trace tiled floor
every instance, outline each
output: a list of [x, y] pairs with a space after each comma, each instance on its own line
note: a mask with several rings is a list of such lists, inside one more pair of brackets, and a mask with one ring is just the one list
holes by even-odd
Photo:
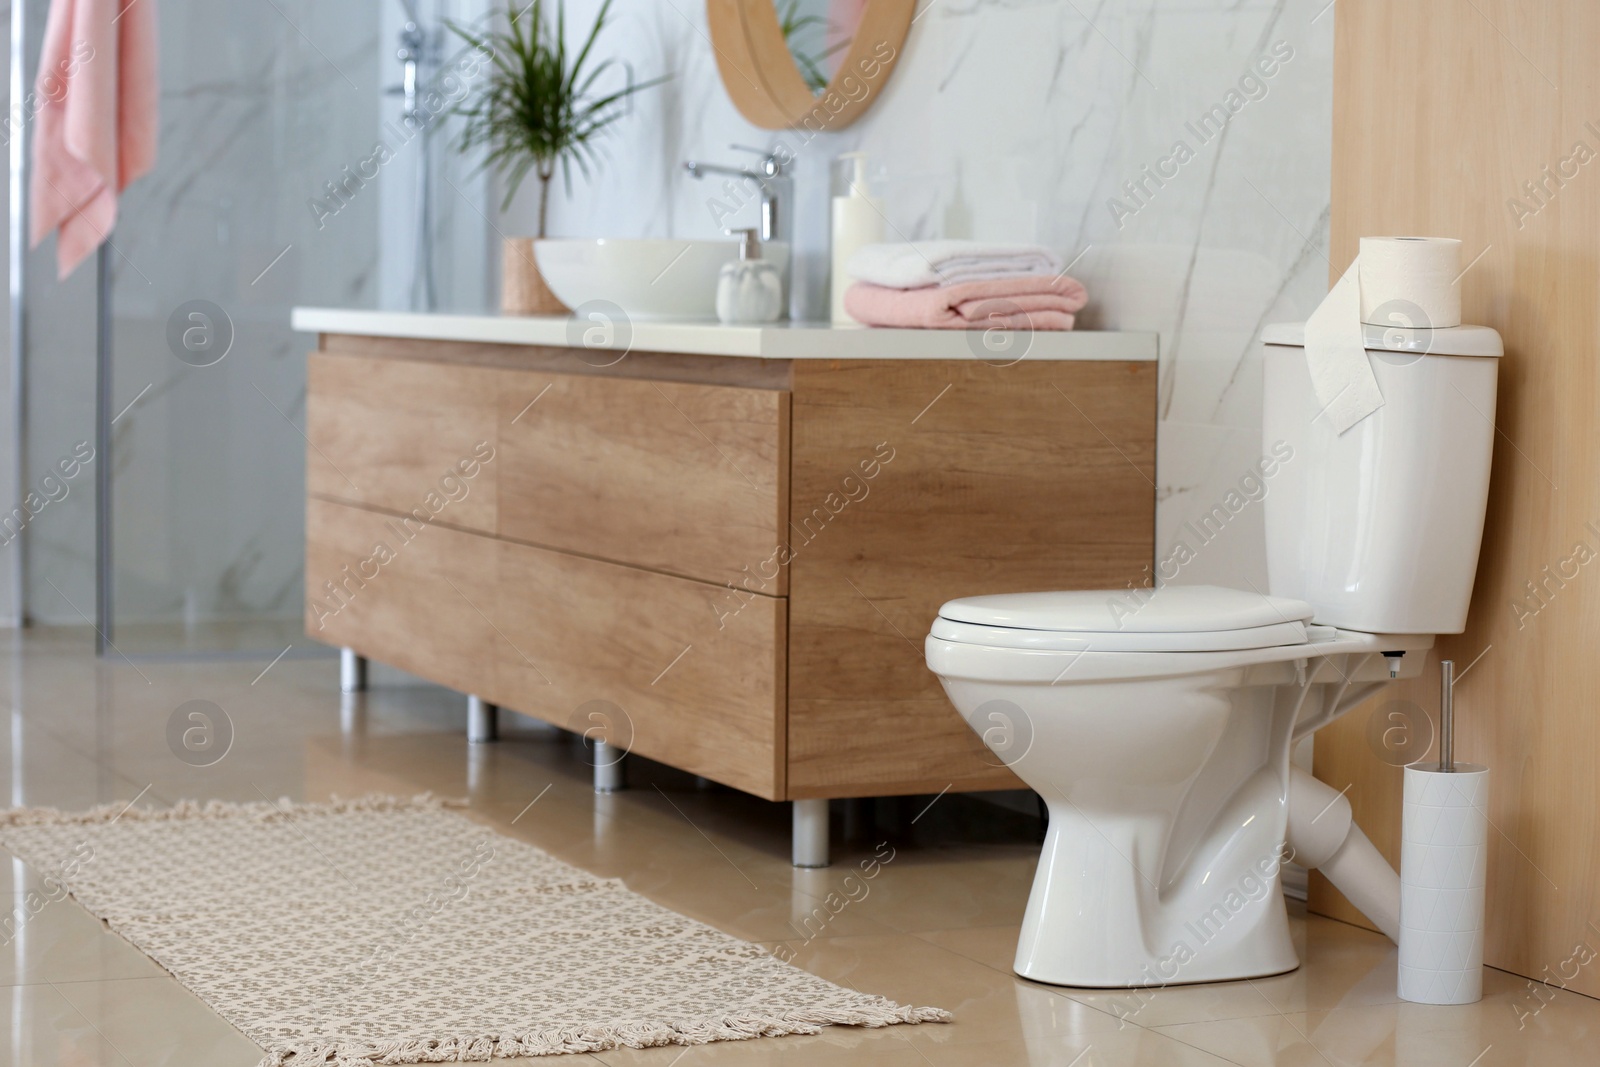
[[[1294, 930], [1305, 967], [1280, 978], [1134, 994], [1055, 989], [1016, 979], [1008, 968], [1036, 856], [1036, 822], [960, 796], [880, 804], [874, 830], [837, 848], [832, 869], [798, 872], [788, 865], [787, 811], [650, 765], [635, 765], [629, 792], [597, 798], [574, 745], [507, 715], [501, 743], [468, 748], [463, 698], [375, 671], [375, 689], [341, 705], [332, 658], [297, 658], [307, 642], [264, 672], [272, 655], [196, 662], [93, 660], [84, 632], [50, 631], [0, 645], [0, 692], [7, 723], [0, 735], [0, 784], [6, 803], [77, 808], [114, 801], [160, 806], [182, 798], [315, 800], [372, 791], [468, 795], [475, 818], [735, 935], [793, 951], [796, 963], [836, 982], [910, 1003], [948, 1008], [954, 1023], [867, 1031], [837, 1028], [821, 1035], [568, 1057], [560, 1063], [650, 1064], [1113, 1065], [1385, 1065], [1463, 1067], [1600, 1062], [1600, 1003], [1490, 970], [1482, 1003], [1457, 1009], [1400, 1004], [1395, 997], [1395, 950], [1376, 934], [1296, 912]], [[0, 1065], [253, 1067], [259, 1050], [135, 950], [69, 901], [47, 905], [0, 953]], [[169, 750], [166, 731], [172, 711], [189, 700], [209, 700], [224, 709], [235, 730], [230, 750], [212, 767], [190, 767]], [[886, 839], [895, 852], [866, 894], [827, 919], [824, 901], [853, 865]], [[11, 861], [0, 904], [10, 904], [32, 884], [32, 872]]]

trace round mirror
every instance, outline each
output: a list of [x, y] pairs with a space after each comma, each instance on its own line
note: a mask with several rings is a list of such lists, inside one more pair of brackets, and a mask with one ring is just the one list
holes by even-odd
[[915, 9], [915, 0], [708, 0], [707, 8], [713, 46], [724, 85], [744, 118], [765, 129], [803, 128], [813, 132], [836, 131], [855, 121], [881, 92], [900, 55]]
[[822, 93], [838, 68], [844, 50], [848, 47], [858, 28], [863, 5], [859, 0], [774, 0], [779, 22], [791, 58], [814, 95]]

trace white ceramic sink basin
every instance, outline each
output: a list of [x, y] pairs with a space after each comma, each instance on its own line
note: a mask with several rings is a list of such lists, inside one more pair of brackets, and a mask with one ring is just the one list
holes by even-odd
[[[535, 260], [550, 290], [573, 311], [592, 301], [605, 301], [617, 305], [633, 320], [716, 320], [715, 294], [720, 266], [738, 257], [737, 240], [605, 239], [546, 239], [535, 242]], [[787, 280], [787, 245], [781, 241], [762, 245], [762, 256], [775, 262]]]

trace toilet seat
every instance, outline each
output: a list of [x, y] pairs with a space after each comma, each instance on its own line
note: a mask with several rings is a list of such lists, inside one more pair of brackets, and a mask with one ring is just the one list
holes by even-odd
[[1242, 629], [1160, 633], [1059, 631], [996, 627], [938, 618], [931, 627], [930, 636], [948, 642], [1005, 649], [1087, 652], [1202, 652], [1251, 650], [1306, 643], [1309, 635], [1303, 622], [1295, 621]]
[[1171, 586], [1157, 589], [1089, 590], [991, 595], [957, 599], [943, 605], [929, 635], [931, 639], [1003, 649], [1090, 652], [1200, 652], [1249, 650], [1307, 643], [1312, 607], [1302, 601], [1216, 586]]

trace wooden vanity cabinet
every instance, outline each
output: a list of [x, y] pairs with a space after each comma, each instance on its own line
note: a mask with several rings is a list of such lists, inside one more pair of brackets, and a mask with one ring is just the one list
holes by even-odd
[[1019, 787], [951, 707], [923, 660], [922, 641], [942, 601], [973, 593], [1143, 585], [1153, 558], [1156, 363], [1149, 361], [1025, 361], [1004, 368], [977, 361], [764, 359], [633, 352], [611, 364], [571, 349], [323, 334], [309, 360], [306, 621], [308, 635], [530, 716], [582, 731], [595, 708], [620, 721], [630, 751], [774, 801]]

